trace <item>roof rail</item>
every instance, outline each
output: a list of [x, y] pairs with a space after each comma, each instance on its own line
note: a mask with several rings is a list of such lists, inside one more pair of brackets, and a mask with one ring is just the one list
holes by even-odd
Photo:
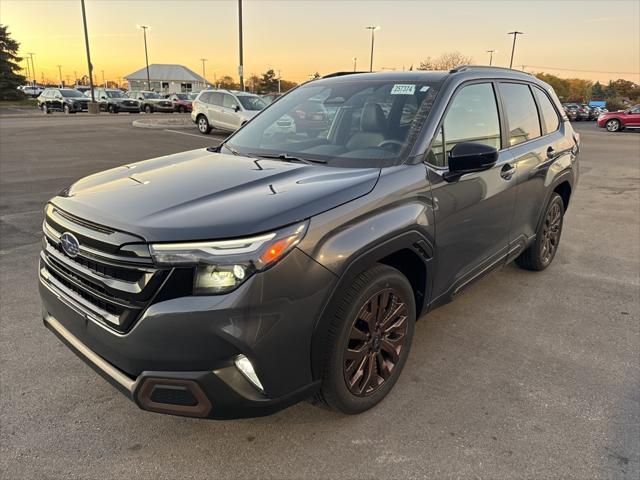
[[340, 72], [336, 72], [325, 75], [319, 78], [330, 78], [355, 74], [365, 73], [369, 73], [371, 72], [355, 71], [344, 71]]
[[494, 66], [482, 65], [460, 65], [455, 67], [448, 72], [452, 73], [456, 73], [473, 69], [482, 69], [497, 70], [514, 72], [532, 76], [527, 72], [517, 70], [510, 68]]

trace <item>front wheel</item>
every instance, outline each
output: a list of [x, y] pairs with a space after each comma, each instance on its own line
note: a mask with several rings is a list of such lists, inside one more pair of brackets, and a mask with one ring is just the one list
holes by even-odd
[[200, 133], [205, 134], [209, 134], [212, 129], [205, 115], [199, 115], [197, 119], [197, 126]]
[[48, 114], [52, 112], [49, 110], [47, 105], [45, 104], [43, 104], [42, 107], [42, 111], [44, 114]]
[[117, 112], [114, 105], [108, 105], [107, 111], [112, 114], [118, 113]]
[[152, 109], [150, 105], [146, 105], [144, 108], [145, 113], [149, 114], [152, 113]]
[[620, 130], [621, 125], [619, 120], [615, 119], [611, 119], [606, 122], [605, 125], [606, 130], [610, 132], [616, 132]]
[[178, 110], [179, 113], [184, 113], [186, 112], [186, 108], [184, 106], [180, 106]]
[[324, 361], [322, 383], [319, 399], [333, 409], [349, 414], [361, 413], [373, 407], [387, 395], [399, 377], [408, 356], [415, 327], [416, 314], [413, 290], [406, 277], [397, 270], [386, 265], [378, 264], [358, 276], [342, 298], [329, 327], [327, 349]]
[[564, 203], [561, 197], [555, 192], [549, 201], [542, 224], [540, 225], [536, 234], [535, 242], [516, 259], [516, 264], [523, 268], [528, 270], [539, 271], [543, 270], [549, 266], [553, 260], [558, 249], [562, 231], [564, 211]]

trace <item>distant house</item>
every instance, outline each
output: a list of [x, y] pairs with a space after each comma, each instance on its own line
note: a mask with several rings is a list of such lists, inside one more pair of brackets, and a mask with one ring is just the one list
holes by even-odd
[[124, 77], [128, 81], [130, 90], [145, 90], [150, 89], [156, 92], [165, 93], [198, 92], [208, 86], [205, 79], [185, 66], [174, 64], [153, 64], [149, 66], [149, 72], [150, 88], [147, 84], [147, 72], [145, 67], [142, 68]]

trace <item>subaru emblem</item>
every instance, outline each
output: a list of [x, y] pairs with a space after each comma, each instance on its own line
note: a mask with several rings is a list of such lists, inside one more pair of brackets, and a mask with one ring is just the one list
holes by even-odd
[[72, 233], [68, 232], [64, 232], [60, 238], [62, 248], [65, 253], [70, 257], [75, 257], [79, 254], [80, 245], [78, 240]]

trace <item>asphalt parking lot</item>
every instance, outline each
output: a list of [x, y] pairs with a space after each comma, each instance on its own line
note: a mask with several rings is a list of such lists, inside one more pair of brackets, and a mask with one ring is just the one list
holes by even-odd
[[220, 422], [164, 416], [141, 411], [89, 368], [42, 326], [36, 276], [42, 207], [47, 199], [79, 177], [121, 164], [215, 144], [221, 136], [201, 136], [194, 130], [167, 131], [131, 128], [131, 116], [32, 116], [0, 118], [0, 339], [1, 385], [0, 477], [9, 479], [198, 478], [438, 478], [528, 478], [639, 478], [640, 466], [640, 133], [609, 134], [592, 123], [575, 124], [582, 137], [581, 180], [568, 211], [560, 249], [552, 267], [541, 273], [525, 272], [512, 265], [490, 275], [452, 303], [426, 316], [418, 324], [410, 358], [393, 393], [371, 412], [347, 418], [304, 402], [268, 418]]

